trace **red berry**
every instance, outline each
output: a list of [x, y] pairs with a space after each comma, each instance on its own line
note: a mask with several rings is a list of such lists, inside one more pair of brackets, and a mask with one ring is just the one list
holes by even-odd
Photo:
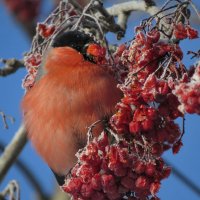
[[89, 198], [93, 195], [94, 190], [92, 188], [90, 184], [83, 184], [81, 188], [81, 191], [80, 192], [82, 196], [88, 199]]
[[198, 38], [198, 31], [189, 26], [186, 26], [187, 34], [187, 35], [189, 39], [193, 39]]
[[152, 146], [151, 152], [152, 154], [157, 156], [161, 156], [163, 152], [163, 148], [162, 144], [158, 143], [154, 143]]
[[107, 198], [106, 198], [104, 193], [102, 192], [94, 192], [92, 196], [91, 195], [91, 200], [107, 200]]
[[160, 187], [160, 183], [158, 182], [153, 182], [155, 183], [151, 183], [150, 187], [150, 191], [152, 195], [154, 195], [159, 191]]
[[100, 174], [96, 174], [92, 177], [91, 182], [91, 187], [95, 190], [99, 190], [99, 192], [102, 188], [101, 181], [101, 175]]
[[117, 167], [116, 166], [113, 170], [115, 175], [119, 177], [122, 177], [126, 175], [127, 173], [127, 168], [124, 168], [122, 164], [121, 166]]
[[169, 167], [165, 167], [162, 172], [162, 177], [163, 175], [162, 179], [167, 178], [168, 178], [171, 173], [171, 168]]
[[145, 174], [149, 176], [153, 176], [155, 173], [156, 169], [156, 165], [152, 163], [149, 163], [146, 165]]
[[177, 154], [180, 150], [180, 149], [183, 145], [182, 141], [179, 141], [175, 143], [172, 148], [173, 154]]
[[154, 121], [150, 119], [147, 119], [142, 122], [142, 127], [144, 131], [148, 131], [152, 129], [154, 124]]
[[145, 163], [141, 161], [137, 161], [134, 165], [134, 169], [137, 174], [140, 174], [144, 172], [146, 168], [146, 167]]
[[129, 129], [131, 133], [135, 134], [139, 132], [140, 132], [142, 127], [140, 122], [133, 122], [133, 121], [129, 123]]
[[155, 29], [147, 33], [147, 42], [151, 44], [152, 43], [157, 43], [160, 38], [160, 32], [157, 30]]
[[80, 178], [73, 178], [66, 184], [68, 185], [63, 185], [62, 187], [64, 191], [68, 193], [73, 193], [71, 194], [75, 193], [78, 193], [80, 191], [82, 184], [82, 182]]
[[149, 181], [147, 177], [143, 176], [139, 176], [136, 180], [135, 185], [137, 188], [142, 189], [147, 189], [149, 186]]
[[124, 187], [128, 189], [133, 190], [135, 186], [135, 179], [132, 178], [128, 176], [126, 176], [121, 179], [121, 183]]
[[103, 189], [105, 192], [109, 190], [111, 187], [115, 185], [115, 181], [114, 177], [110, 174], [109, 175], [103, 174], [101, 177], [101, 182]]
[[185, 27], [183, 23], [181, 22], [179, 22], [179, 23], [175, 25], [174, 30], [174, 32], [173, 33], [176, 38], [181, 40], [187, 38], [187, 32]]

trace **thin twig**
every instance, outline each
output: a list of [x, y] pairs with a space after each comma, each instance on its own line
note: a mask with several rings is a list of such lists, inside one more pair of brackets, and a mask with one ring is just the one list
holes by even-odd
[[119, 143], [120, 140], [118, 135], [111, 129], [108, 127], [105, 129], [113, 136], [117, 143]]
[[188, 51], [187, 54], [192, 54], [193, 56], [192, 55], [191, 59], [196, 58], [200, 58], [200, 49], [196, 52], [192, 51]]
[[163, 72], [160, 78], [160, 79], [164, 79], [164, 78], [166, 74], [167, 70], [169, 67], [172, 61], [172, 58], [174, 57], [170, 56], [168, 62], [165, 67]]
[[73, 25], [72, 30], [76, 30], [79, 26], [81, 22], [81, 21], [86, 13], [90, 8], [94, 2], [94, 0], [91, 0], [89, 4], [84, 8], [81, 15], [74, 26]]
[[191, 1], [193, 0], [189, 0], [190, 4], [196, 13], [200, 21], [200, 14], [197, 8], [193, 2]]
[[18, 185], [17, 181], [13, 180], [11, 181], [10, 181], [8, 185], [6, 187], [1, 193], [0, 191], [0, 199], [2, 200], [7, 199], [8, 196], [9, 200], [20, 200], [20, 192], [19, 183]]
[[14, 123], [15, 119], [11, 116], [10, 115], [6, 115], [3, 111], [0, 111], [0, 114], [2, 118], [5, 130], [6, 128], [7, 130], [9, 126], [8, 125], [7, 119], [8, 119], [12, 122], [10, 123]]
[[181, 141], [183, 136], [185, 133], [185, 116], [183, 116], [182, 119], [182, 131], [181, 136], [179, 140], [180, 141]]
[[4, 63], [5, 65], [4, 67], [0, 69], [0, 76], [4, 76], [3, 77], [11, 74], [16, 72], [19, 68], [24, 68], [24, 62], [22, 60], [12, 59], [0, 59], [0, 62]]
[[73, 5], [76, 10], [78, 10], [81, 14], [83, 9], [82, 7], [81, 7], [79, 3], [75, 0], [69, 0], [69, 4], [70, 3]]
[[92, 133], [93, 129], [93, 127], [94, 129], [96, 125], [103, 122], [105, 120], [98, 120], [92, 124], [88, 127], [87, 137], [88, 139], [87, 144], [89, 144], [91, 138], [92, 140], [93, 138], [93, 131]]

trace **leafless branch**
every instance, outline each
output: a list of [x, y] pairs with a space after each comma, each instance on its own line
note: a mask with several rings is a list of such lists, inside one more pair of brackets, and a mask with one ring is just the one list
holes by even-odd
[[20, 127], [9, 144], [8, 144], [0, 158], [0, 182], [2, 181], [7, 172], [15, 161], [17, 157], [18, 156], [25, 145], [27, 140], [26, 133], [26, 131], [23, 125], [20, 126]]
[[192, 55], [191, 59], [196, 58], [200, 58], [200, 49], [196, 52], [192, 51], [188, 51], [187, 54], [191, 54]]
[[99, 120], [95, 122], [88, 127], [88, 132], [87, 133], [88, 139], [87, 144], [89, 144], [91, 138], [92, 140], [93, 136], [93, 130], [96, 126], [98, 124], [103, 122], [103, 120]]
[[8, 196], [9, 200], [20, 200], [20, 189], [18, 184], [15, 180], [11, 180], [13, 181], [10, 181], [8, 185], [6, 187], [1, 193], [0, 191], [0, 200], [4, 200], [7, 199]]
[[107, 8], [108, 13], [113, 16], [118, 16], [122, 13], [125, 13], [133, 11], [143, 11], [147, 12], [152, 15], [153, 15], [159, 11], [159, 8], [156, 6], [148, 6], [144, 0], [139, 1], [133, 0], [132, 1], [120, 3], [118, 4], [116, 4], [109, 8]]
[[187, 176], [178, 169], [172, 164], [168, 161], [165, 160], [165, 161], [167, 165], [172, 167], [172, 174], [176, 177], [190, 189], [198, 196], [200, 195], [200, 187], [193, 182], [189, 177], [188, 179], [189, 175], [188, 173], [188, 176]]
[[4, 77], [5, 76], [9, 75], [16, 72], [19, 68], [23, 68], [24, 66], [24, 64], [23, 60], [11, 59], [1, 59], [0, 61], [6, 65], [4, 67], [0, 69], [0, 76]]
[[197, 14], [199, 21], [200, 19], [200, 13], [196, 6], [195, 5], [192, 1], [193, 0], [190, 0], [190, 4], [196, 13]]
[[80, 12], [82, 12], [83, 8], [77, 1], [78, 0], [69, 0], [69, 1], [74, 7], [74, 8]]
[[[50, 198], [44, 193], [44, 192], [42, 187], [40, 183], [28, 167], [24, 162], [19, 159], [17, 159], [15, 163], [17, 168], [19, 169], [24, 176], [30, 183], [33, 187], [37, 193], [38, 199], [41, 200], [46, 200]], [[3, 152], [5, 148], [3, 144], [0, 141], [0, 151]]]
[[3, 111], [0, 111], [0, 115], [1, 115], [4, 126], [5, 129], [8, 129], [8, 124], [7, 119], [8, 119], [12, 122], [10, 123], [14, 123], [15, 119], [11, 116], [10, 115], [6, 115]]
[[159, 8], [156, 6], [155, 5], [154, 1], [140, 0], [142, 1], [139, 1], [133, 0], [129, 2], [125, 2], [113, 5], [112, 7], [106, 9], [111, 16], [118, 17], [118, 24], [119, 24], [121, 28], [125, 28], [127, 23], [128, 17], [129, 16], [131, 12], [136, 11], [143, 11], [148, 13], [151, 15], [153, 15], [159, 12]]
[[[125, 2], [118, 4], [116, 4], [111, 7], [106, 9], [104, 8], [101, 0], [93, 0], [86, 6], [89, 7], [92, 5], [92, 11], [95, 16], [98, 20], [96, 21], [101, 24], [101, 28], [106, 32], [110, 31], [111, 32], [117, 33], [117, 35], [118, 39], [119, 39], [124, 36], [124, 31], [125, 33], [128, 18], [133, 11], [144, 11], [152, 15], [158, 12], [159, 8], [155, 6], [155, 4], [153, 0], [143, 0], [139, 1], [133, 0], [130, 2]], [[80, 6], [78, 6], [76, 1], [72, 0], [68, 1], [79, 11], [83, 12], [83, 9], [81, 10]], [[118, 19], [117, 23], [115, 23], [114, 17], [117, 17]], [[82, 15], [82, 17], [87, 15]]]

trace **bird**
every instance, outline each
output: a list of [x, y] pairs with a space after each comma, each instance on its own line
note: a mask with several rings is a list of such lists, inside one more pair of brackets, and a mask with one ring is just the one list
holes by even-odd
[[[105, 68], [96, 63], [95, 58], [87, 48], [97, 44], [92, 37], [85, 33], [77, 31], [67, 31], [57, 36], [52, 43], [43, 57], [41, 65], [38, 72], [35, 85], [24, 95], [21, 105], [23, 112], [24, 123], [30, 140], [38, 153], [50, 167], [54, 173], [59, 184], [63, 185], [63, 178], [77, 162], [76, 152], [87, 144], [87, 127], [98, 120], [108, 119], [115, 111], [115, 106], [121, 98], [122, 94], [113, 75], [108, 72]], [[98, 137], [104, 128], [104, 124], [99, 124], [94, 130], [94, 135]]]

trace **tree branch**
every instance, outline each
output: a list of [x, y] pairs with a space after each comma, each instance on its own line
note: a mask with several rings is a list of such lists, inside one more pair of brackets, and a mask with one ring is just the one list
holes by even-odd
[[18, 156], [25, 145], [27, 140], [26, 133], [26, 131], [23, 125], [22, 124], [16, 133], [13, 138], [4, 151], [0, 158], [0, 182], [2, 181], [7, 172], [15, 161], [17, 157]]
[[[142, 1], [137, 1], [133, 0], [129, 2], [125, 2], [117, 4], [116, 4], [109, 8], [107, 8], [107, 12], [108, 11], [110, 15], [114, 16], [118, 16], [122, 13], [125, 13], [133, 11], [143, 11], [147, 12], [152, 15], [153, 15], [159, 11], [159, 8], [157, 6], [148, 6], [145, 1], [141, 0]], [[151, 7], [151, 9], [149, 8]]]
[[[48, 195], [46, 195], [43, 191], [43, 189], [40, 183], [35, 177], [33, 173], [31, 171], [21, 160], [17, 159], [15, 165], [16, 163], [16, 166], [27, 179], [31, 184], [36, 191], [39, 198], [39, 200], [45, 200], [49, 199]], [[1, 142], [0, 145], [0, 151], [4, 152], [4, 146]]]
[[16, 72], [19, 68], [23, 68], [24, 67], [24, 63], [23, 60], [11, 59], [1, 59], [0, 61], [6, 65], [1, 69], [0, 70], [0, 76], [4, 77], [5, 76], [9, 75]]
[[127, 23], [128, 17], [131, 13], [131, 12], [136, 11], [143, 11], [148, 13], [151, 15], [152, 15], [156, 14], [159, 10], [160, 9], [156, 6], [155, 5], [154, 1], [151, 0], [151, 1], [144, 0], [138, 1], [133, 0], [129, 2], [125, 2], [117, 4], [116, 4], [109, 8], [107, 8], [108, 13], [113, 16], [116, 17], [118, 17], [118, 25], [120, 25], [120, 27], [124, 29], [125, 28]]
[[200, 187], [198, 186], [190, 179], [183, 173], [178, 170], [180, 169], [178, 169], [168, 161], [165, 160], [166, 164], [172, 167], [172, 174], [175, 176], [190, 189], [196, 194], [199, 196], [200, 196]]
[[15, 119], [11, 116], [10, 115], [6, 115], [3, 111], [0, 110], [0, 115], [2, 118], [2, 119], [4, 126], [5, 129], [8, 129], [9, 125], [8, 127], [8, 121], [7, 120], [9, 119], [11, 123], [14, 123]]
[[[138, 11], [144, 11], [152, 15], [156, 14], [159, 10], [159, 8], [155, 6], [155, 4], [153, 0], [143, 0], [139, 1], [133, 0], [130, 2], [125, 2], [113, 5], [112, 7], [108, 8], [104, 8], [101, 0], [94, 0], [89, 2], [92, 5], [90, 9], [97, 20], [97, 21], [94, 22], [97, 24], [99, 23], [101, 27], [104, 32], [108, 32], [109, 31], [117, 34], [118, 39], [121, 39], [124, 35], [126, 28], [128, 19], [131, 13], [132, 12], [137, 10]], [[84, 11], [77, 5], [78, 3], [74, 0], [69, 0], [69, 1], [79, 12]], [[115, 21], [114, 17], [117, 17], [117, 24]], [[86, 15], [81, 15], [84, 16], [89, 16], [88, 15], [84, 14]]]
[[1, 193], [0, 191], [0, 200], [4, 200], [8, 199], [5, 197], [9, 197], [9, 200], [20, 200], [20, 192], [19, 185], [15, 180], [11, 180], [13, 181], [10, 181], [8, 185], [6, 187]]

